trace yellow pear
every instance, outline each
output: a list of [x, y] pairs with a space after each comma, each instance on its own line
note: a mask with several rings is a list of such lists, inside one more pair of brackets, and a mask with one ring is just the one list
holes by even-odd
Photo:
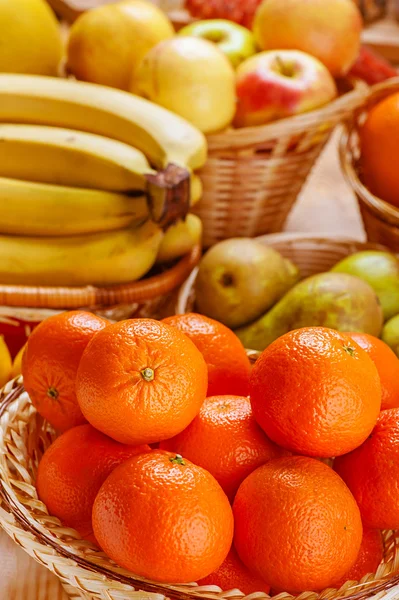
[[59, 24], [54, 14], [45, 0], [0, 0], [0, 72], [17, 73], [53, 76], [57, 74], [57, 70], [63, 54], [63, 46]]
[[67, 55], [67, 67], [78, 79], [122, 89], [128, 91], [131, 75], [146, 53], [161, 40], [171, 38], [174, 34], [174, 29], [166, 14], [157, 7], [146, 0], [127, 0], [113, 4], [105, 5], [89, 11], [80, 16], [71, 28], [68, 45]]
[[10, 353], [3, 336], [1, 334], [0, 339], [0, 388], [4, 386], [12, 377], [12, 361]]
[[19, 351], [15, 357], [13, 362], [12, 364], [12, 368], [11, 377], [14, 378], [21, 374], [22, 370], [22, 358], [26, 347], [26, 343]]
[[210, 133], [222, 130], [230, 124], [234, 116], [236, 103], [235, 86], [235, 72], [229, 60], [212, 42], [199, 38], [182, 36], [161, 42], [148, 52], [132, 77], [131, 91], [148, 99], [178, 114], [192, 123], [205, 133]]

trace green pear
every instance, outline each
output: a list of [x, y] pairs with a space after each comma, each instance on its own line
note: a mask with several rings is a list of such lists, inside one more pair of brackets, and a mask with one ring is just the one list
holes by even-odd
[[258, 318], [279, 300], [299, 279], [299, 273], [296, 266], [273, 249], [255, 240], [246, 238], [232, 238], [221, 242], [212, 247], [204, 256], [200, 264], [195, 284], [196, 306], [199, 312], [217, 320], [232, 328], [239, 327]]
[[384, 342], [393, 350], [399, 358], [399, 314], [398, 314], [392, 318], [384, 325], [381, 337]]
[[394, 254], [383, 251], [363, 251], [351, 255], [339, 262], [332, 270], [333, 272], [346, 273], [360, 278], [370, 284], [378, 296], [383, 309], [384, 316], [384, 320], [387, 320], [399, 313], [399, 260]]
[[308, 278], [298, 283], [267, 313], [252, 324], [237, 330], [236, 333], [246, 348], [262, 351], [277, 338], [292, 330], [304, 327], [321, 326], [343, 331], [357, 331], [379, 336], [383, 323], [383, 316], [381, 306], [373, 289], [365, 282], [360, 279], [347, 274], [335, 273], [323, 273]]

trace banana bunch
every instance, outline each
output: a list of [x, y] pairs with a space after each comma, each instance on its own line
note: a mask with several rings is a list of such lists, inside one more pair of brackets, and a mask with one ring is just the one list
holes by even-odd
[[193, 172], [205, 163], [207, 150], [204, 135], [186, 121], [164, 109], [134, 95], [98, 85], [48, 77], [0, 74], [0, 283], [48, 285], [106, 285], [133, 281], [145, 275], [154, 263], [172, 260], [185, 253], [201, 239], [201, 222], [190, 214], [186, 220], [180, 220], [202, 196], [201, 180]]

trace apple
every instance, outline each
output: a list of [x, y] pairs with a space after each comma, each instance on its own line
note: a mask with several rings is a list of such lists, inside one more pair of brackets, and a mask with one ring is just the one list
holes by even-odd
[[256, 47], [253, 33], [246, 28], [231, 21], [223, 19], [210, 19], [195, 22], [182, 28], [179, 32], [180, 35], [199, 37], [210, 41], [216, 43], [218, 47], [227, 57], [235, 68], [244, 60], [256, 53]]
[[118, 3], [100, 6], [84, 13], [73, 24], [70, 31], [67, 52], [67, 70], [78, 79], [121, 89], [128, 90], [132, 73], [147, 52], [160, 41], [174, 36], [174, 30], [172, 24], [164, 12], [159, 8], [146, 0], [126, 0]]
[[235, 119], [235, 125], [239, 127], [265, 124], [273, 120], [294, 115], [315, 109], [324, 105], [336, 97], [337, 89], [333, 78], [325, 66], [317, 59], [301, 51], [289, 50], [276, 50], [262, 52], [246, 60], [238, 67], [236, 87], [238, 101]]
[[360, 39], [362, 27], [362, 18], [354, 0], [263, 0], [256, 12], [253, 27], [256, 42], [261, 50], [286, 49], [300, 50], [318, 58], [329, 70], [334, 77], [340, 77], [347, 73], [356, 60], [360, 49]]
[[230, 62], [216, 45], [206, 40], [194, 37], [176, 36], [175, 38], [161, 42], [147, 53], [132, 78], [131, 91], [174, 112], [192, 123], [205, 133], [212, 133], [226, 128], [231, 122], [234, 116], [236, 106], [235, 85], [235, 72]]

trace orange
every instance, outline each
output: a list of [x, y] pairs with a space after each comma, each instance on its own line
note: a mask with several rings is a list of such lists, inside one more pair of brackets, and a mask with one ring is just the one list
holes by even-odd
[[249, 392], [250, 363], [243, 346], [238, 337], [226, 326], [212, 319], [199, 314], [191, 313], [167, 318], [162, 321], [176, 327], [191, 339], [203, 355], [208, 367], [208, 387], [207, 396], [230, 394], [246, 396]]
[[233, 498], [241, 482], [255, 469], [270, 459], [281, 455], [284, 451], [269, 440], [254, 419], [249, 398], [236, 396], [217, 396], [206, 399], [202, 406], [199, 414], [189, 426], [176, 437], [161, 443], [161, 448], [181, 454], [196, 464], [206, 469], [214, 476], [230, 499]]
[[92, 537], [91, 517], [93, 504], [99, 489], [113, 469], [121, 463], [139, 453], [151, 451], [148, 445], [136, 447], [121, 444], [99, 432], [89, 425], [81, 425], [66, 432], [56, 439], [43, 455], [38, 468], [36, 484], [39, 497], [46, 505], [50, 515], [56, 516], [67, 526], [74, 528], [84, 537]]
[[207, 471], [176, 454], [155, 450], [148, 454], [143, 454], [124, 463], [113, 471], [101, 488], [95, 501], [93, 509], [93, 529], [100, 546], [115, 562], [140, 576], [165, 583], [194, 581], [207, 576], [221, 565], [230, 550], [233, 534], [233, 515], [228, 499], [217, 482]]
[[363, 333], [347, 333], [353, 340], [367, 352], [377, 368], [381, 382], [382, 396], [381, 410], [399, 407], [399, 359], [389, 346], [381, 340], [371, 335]]
[[331, 329], [316, 327], [294, 330], [276, 340], [263, 352], [253, 368], [251, 376], [251, 400], [255, 418], [269, 437], [279, 445], [299, 454], [317, 457], [331, 457], [347, 453], [361, 444], [371, 432], [377, 420], [381, 405], [381, 387], [377, 370], [369, 355], [347, 336]]
[[333, 585], [338, 588], [348, 581], [359, 581], [366, 575], [371, 573], [374, 574], [383, 558], [384, 554], [384, 547], [381, 532], [376, 529], [371, 529], [367, 527], [363, 527], [363, 535], [360, 550], [356, 561], [353, 567], [347, 572], [343, 578]]
[[239, 558], [233, 546], [225, 560], [219, 568], [207, 577], [197, 582], [200, 586], [216, 585], [220, 587], [223, 591], [227, 591], [231, 589], [238, 589], [246, 595], [256, 592], [263, 592], [268, 594], [270, 590], [270, 586], [260, 578], [252, 574], [245, 566]]
[[364, 523], [372, 528], [381, 529], [399, 529], [399, 409], [391, 409], [382, 412], [372, 433], [362, 446], [345, 456], [340, 457], [334, 461], [334, 467], [337, 472], [345, 481], [352, 492], [359, 506]]
[[242, 561], [255, 573], [270, 584], [272, 588], [291, 592], [318, 591], [328, 587], [340, 578], [354, 565], [360, 548], [362, 536], [362, 524], [359, 510], [352, 495], [340, 477], [329, 467], [320, 461], [306, 457], [293, 456], [273, 459], [253, 472], [241, 485], [236, 495], [233, 506], [235, 525], [235, 546]]
[[360, 129], [361, 165], [364, 182], [373, 194], [394, 205], [399, 207], [399, 170], [397, 166], [397, 157], [399, 153], [399, 92], [387, 97], [370, 109], [363, 125]]
[[63, 431], [75, 426], [87, 422], [83, 416], [76, 399], [75, 386], [76, 375], [81, 357], [87, 345], [95, 334], [109, 325], [109, 321], [84, 311], [72, 311], [51, 316], [39, 324], [30, 335], [22, 359], [22, 372], [25, 388], [38, 412], [57, 429]]
[[113, 324], [99, 333], [88, 346], [81, 359], [76, 382], [76, 391], [79, 404], [86, 419], [99, 430], [122, 443], [134, 444], [151, 443], [172, 437], [185, 429], [198, 413], [206, 396], [207, 382], [207, 367], [201, 354], [189, 338], [175, 328], [151, 319], [134, 319]]

